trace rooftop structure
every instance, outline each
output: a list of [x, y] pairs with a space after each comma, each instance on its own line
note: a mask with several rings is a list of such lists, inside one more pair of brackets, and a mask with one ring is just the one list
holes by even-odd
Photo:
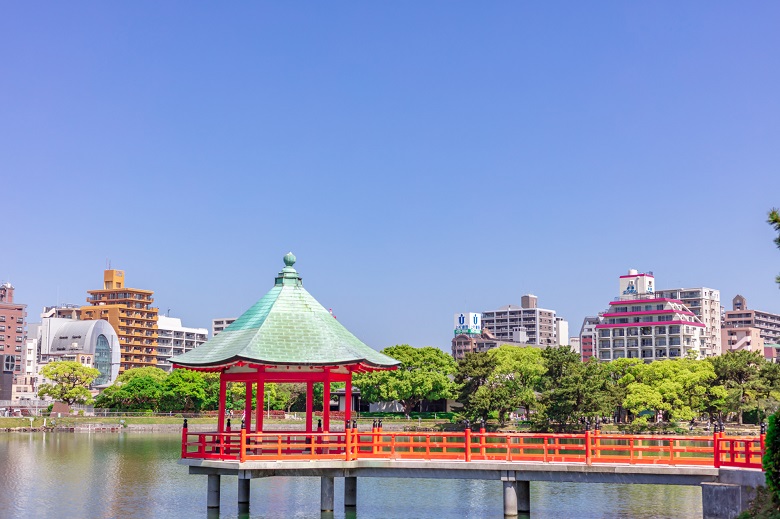
[[[274, 287], [254, 305], [217, 336], [208, 341], [202, 346], [172, 358], [171, 362], [175, 367], [220, 373], [219, 431], [223, 433], [225, 425], [225, 394], [227, 382], [243, 382], [246, 388], [245, 415], [247, 432], [252, 431], [252, 400], [256, 390], [256, 408], [255, 431], [263, 431], [262, 417], [264, 386], [265, 382], [307, 382], [305, 431], [312, 432], [313, 401], [313, 383], [322, 382], [324, 390], [323, 401], [330, 402], [330, 382], [346, 382], [346, 401], [351, 401], [352, 373], [396, 368], [399, 362], [367, 346], [354, 336], [303, 288], [302, 279], [293, 266], [296, 260], [292, 252], [284, 256], [285, 266], [275, 279]], [[323, 431], [329, 431], [330, 406], [323, 406]], [[349, 420], [349, 408], [345, 413]]]

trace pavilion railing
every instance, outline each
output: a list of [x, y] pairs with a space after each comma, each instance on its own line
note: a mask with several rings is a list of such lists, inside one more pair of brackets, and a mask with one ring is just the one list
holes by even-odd
[[520, 433], [497, 433], [467, 430], [462, 432], [408, 432], [386, 431], [374, 426], [371, 431], [359, 431], [354, 427], [341, 432], [267, 431], [256, 433], [243, 430], [222, 432], [190, 432], [184, 427], [182, 434], [182, 458], [247, 461], [395, 459], [530, 462], [553, 463], [613, 464], [618, 463], [641, 465], [694, 465], [716, 467], [733, 467], [761, 469], [761, 458], [764, 451], [764, 434], [757, 437], [725, 436], [721, 431], [711, 436], [677, 436], [609, 434], [596, 431], [574, 434]]

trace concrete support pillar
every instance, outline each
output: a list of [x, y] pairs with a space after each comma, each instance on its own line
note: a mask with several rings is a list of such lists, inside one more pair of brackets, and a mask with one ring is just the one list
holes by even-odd
[[250, 501], [250, 479], [244, 479], [238, 478], [238, 504], [248, 504]]
[[206, 477], [208, 478], [207, 487], [207, 508], [214, 509], [218, 509], [220, 506], [220, 475], [210, 474]]
[[518, 515], [517, 486], [517, 481], [503, 481], [503, 491], [504, 511], [504, 515], [510, 517], [515, 517]]
[[344, 507], [356, 507], [357, 491], [357, 477], [344, 477]]
[[755, 494], [755, 489], [734, 484], [712, 483], [701, 483], [702, 495], [702, 510], [704, 519], [732, 519], [748, 508], [751, 499]]
[[516, 481], [517, 501], [517, 509], [519, 512], [528, 513], [530, 512], [530, 481]]
[[334, 477], [321, 476], [321, 511], [333, 511], [334, 507]]

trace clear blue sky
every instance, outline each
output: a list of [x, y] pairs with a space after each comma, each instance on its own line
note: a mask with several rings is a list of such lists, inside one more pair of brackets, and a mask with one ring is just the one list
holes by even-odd
[[377, 349], [397, 343], [449, 347], [453, 312], [491, 310], [531, 293], [568, 320], [575, 335], [583, 317], [603, 310], [617, 291], [617, 277], [629, 268], [655, 271], [658, 288], [703, 285], [719, 289], [727, 305], [737, 292], [747, 297], [750, 306], [780, 313], [780, 292], [774, 282], [780, 260], [765, 214], [780, 203], [780, 8], [778, 2], [535, 2], [188, 2], [8, 2], [0, 7], [0, 159], [3, 237], [0, 247], [0, 280], [11, 280], [34, 323], [42, 306], [62, 302], [83, 303], [87, 290], [100, 287], [106, 262], [125, 270], [129, 286], [153, 289], [160, 309], [183, 318], [185, 325], [209, 327], [211, 318], [240, 314], [269, 289], [287, 251], [294, 251], [306, 288], [360, 338]]

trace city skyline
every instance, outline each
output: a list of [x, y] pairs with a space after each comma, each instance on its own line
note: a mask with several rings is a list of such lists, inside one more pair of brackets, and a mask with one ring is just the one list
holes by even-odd
[[532, 293], [570, 323], [570, 335], [616, 295], [615, 277], [631, 268], [654, 271], [660, 287], [704, 286], [719, 290], [725, 307], [737, 293], [747, 297], [750, 307], [780, 314], [780, 294], [774, 281], [780, 266], [766, 212], [780, 204], [780, 64], [775, 58], [780, 39], [775, 27], [780, 6], [767, 2], [745, 6], [692, 3], [684, 5], [518, 5], [462, 6], [443, 3], [357, 6], [275, 5], [196, 6], [173, 2], [165, 5], [7, 5], [0, 20], [0, 52], [6, 72], [0, 80], [0, 157], [8, 236], [0, 262], [0, 281], [10, 281], [33, 323], [42, 307], [60, 302], [84, 305], [88, 290], [99, 289], [106, 264], [126, 272], [129, 287], [154, 290], [161, 315], [169, 310], [187, 326], [210, 328], [211, 319], [239, 315], [271, 287], [285, 252], [294, 251], [305, 287], [359, 338], [377, 350], [400, 342], [449, 350], [452, 314], [519, 304], [521, 295]]

